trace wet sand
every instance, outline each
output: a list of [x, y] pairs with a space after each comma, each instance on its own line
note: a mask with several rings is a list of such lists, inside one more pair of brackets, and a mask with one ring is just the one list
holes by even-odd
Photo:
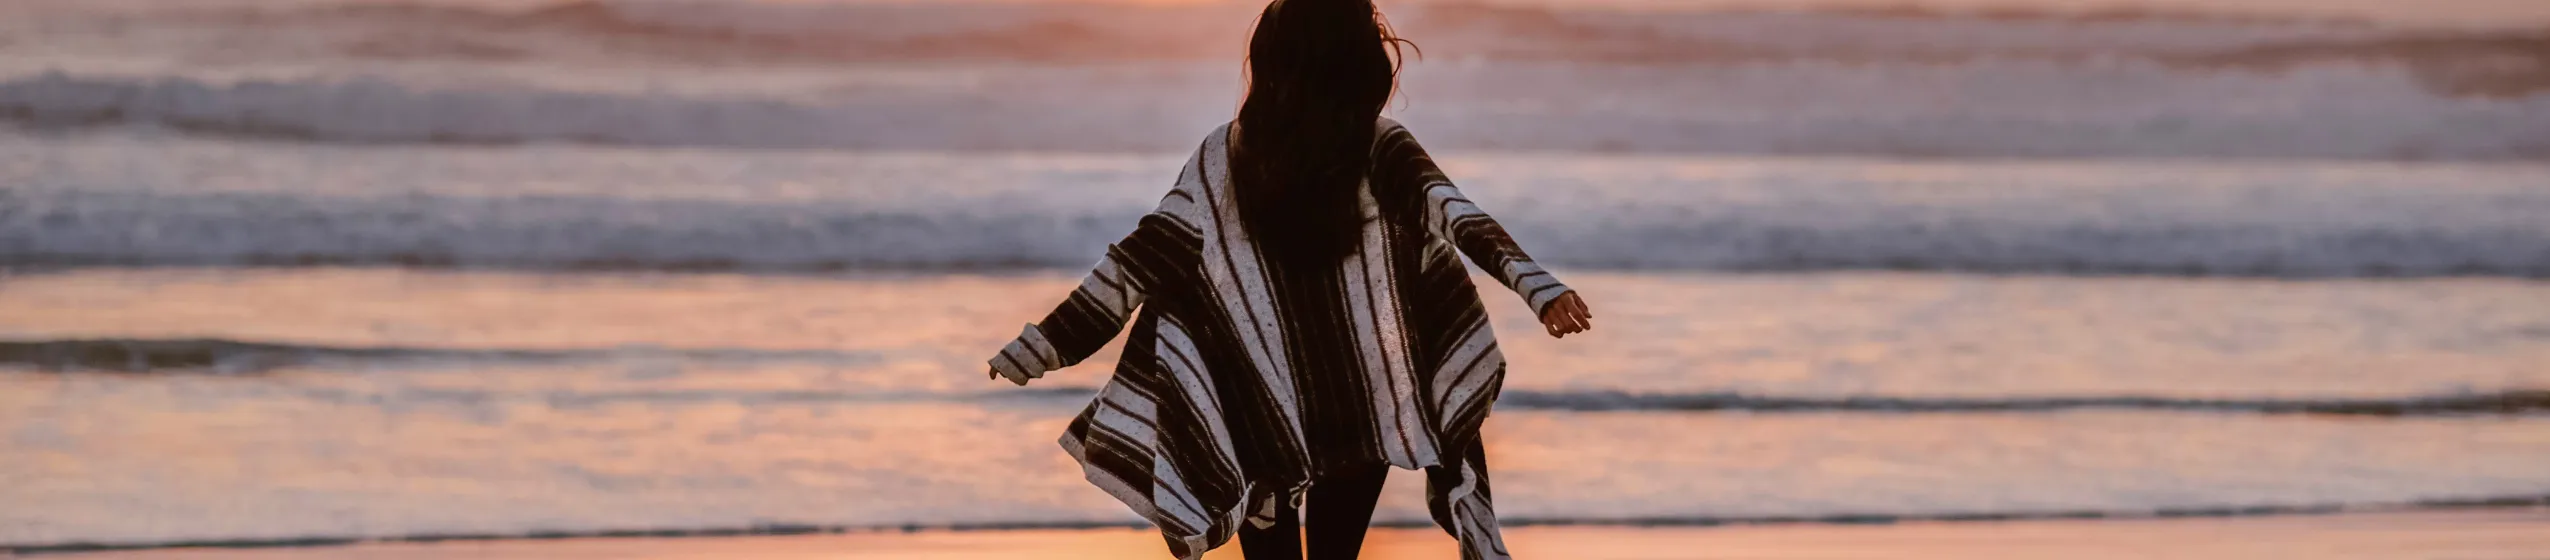
[[[1518, 558], [1589, 560], [1711, 559], [1818, 560], [1900, 558], [2097, 559], [2168, 558], [2181, 560], [2248, 559], [2528, 560], [2550, 558], [2550, 508], [2483, 511], [2351, 514], [2240, 518], [2016, 521], [2012, 522], [1633, 528], [1603, 527], [1520, 527], [1507, 530], [1511, 547]], [[167, 549], [62, 555], [83, 560], [276, 559], [438, 560], [456, 558], [546, 560], [623, 559], [669, 560], [748, 559], [771, 560], [855, 559], [866, 560], [1086, 559], [1167, 558], [1164, 549], [1150, 531], [1112, 530], [874, 533], [758, 537], [586, 539], [373, 544], [335, 547], [243, 549]], [[1385, 560], [1457, 557], [1448, 538], [1431, 529], [1376, 529], [1367, 545], [1365, 559]], [[1240, 560], [1236, 547], [1224, 547], [1208, 560]]]

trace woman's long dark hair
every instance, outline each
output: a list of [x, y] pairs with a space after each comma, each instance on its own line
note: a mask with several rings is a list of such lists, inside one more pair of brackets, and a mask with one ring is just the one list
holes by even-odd
[[1240, 220], [1260, 248], [1280, 261], [1301, 263], [1334, 262], [1357, 250], [1361, 230], [1359, 189], [1370, 166], [1376, 120], [1395, 91], [1398, 49], [1401, 44], [1371, 0], [1275, 0], [1261, 15], [1250, 40], [1247, 94], [1238, 115], [1231, 164]]

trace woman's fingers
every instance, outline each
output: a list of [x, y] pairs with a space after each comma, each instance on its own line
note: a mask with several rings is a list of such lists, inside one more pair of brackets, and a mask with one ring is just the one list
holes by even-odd
[[1582, 332], [1590, 328], [1589, 323], [1572, 313], [1561, 310], [1553, 310], [1553, 314], [1544, 321], [1545, 330], [1554, 337], [1562, 337], [1567, 334]]
[[1566, 318], [1574, 330], [1579, 332], [1590, 329], [1590, 312], [1580, 297], [1573, 293], [1569, 293], [1562, 298], [1567, 310]]
[[1550, 336], [1563, 338], [1564, 335], [1587, 331], [1591, 328], [1591, 313], [1580, 297], [1570, 291], [1549, 304], [1540, 318]]

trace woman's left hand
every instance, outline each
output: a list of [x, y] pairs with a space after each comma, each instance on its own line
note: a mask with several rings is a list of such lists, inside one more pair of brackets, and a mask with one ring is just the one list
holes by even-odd
[[1553, 337], [1562, 338], [1568, 334], [1583, 332], [1591, 328], [1590, 320], [1592, 316], [1588, 307], [1575, 292], [1569, 291], [1551, 302], [1542, 312], [1540, 319], [1548, 333]]

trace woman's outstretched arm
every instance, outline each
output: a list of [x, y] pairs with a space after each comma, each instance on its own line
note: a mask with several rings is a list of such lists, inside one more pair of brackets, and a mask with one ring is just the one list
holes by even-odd
[[989, 363], [992, 374], [1021, 385], [1048, 372], [1080, 363], [1118, 334], [1145, 297], [1142, 288], [1115, 258], [1116, 250], [1111, 247], [1108, 256], [1100, 261], [1068, 297], [1039, 323], [1026, 325], [1019, 336], [1003, 348]]
[[1447, 241], [1469, 258], [1474, 264], [1523, 297], [1553, 337], [1590, 329], [1590, 310], [1575, 292], [1533, 261], [1493, 218], [1471, 201], [1446, 176], [1406, 128], [1386, 119], [1376, 138], [1376, 179], [1407, 189], [1403, 196], [1422, 197], [1424, 225], [1433, 237]]
[[1020, 335], [989, 360], [990, 374], [1022, 385], [1048, 372], [1080, 363], [1116, 336], [1146, 299], [1150, 289], [1182, 280], [1183, 258], [1200, 250], [1200, 234], [1179, 215], [1180, 207], [1192, 204], [1192, 195], [1175, 190], [1164, 199], [1160, 209], [1144, 217], [1134, 232], [1109, 247], [1104, 257], [1062, 303], [1038, 323], [1026, 325]]

